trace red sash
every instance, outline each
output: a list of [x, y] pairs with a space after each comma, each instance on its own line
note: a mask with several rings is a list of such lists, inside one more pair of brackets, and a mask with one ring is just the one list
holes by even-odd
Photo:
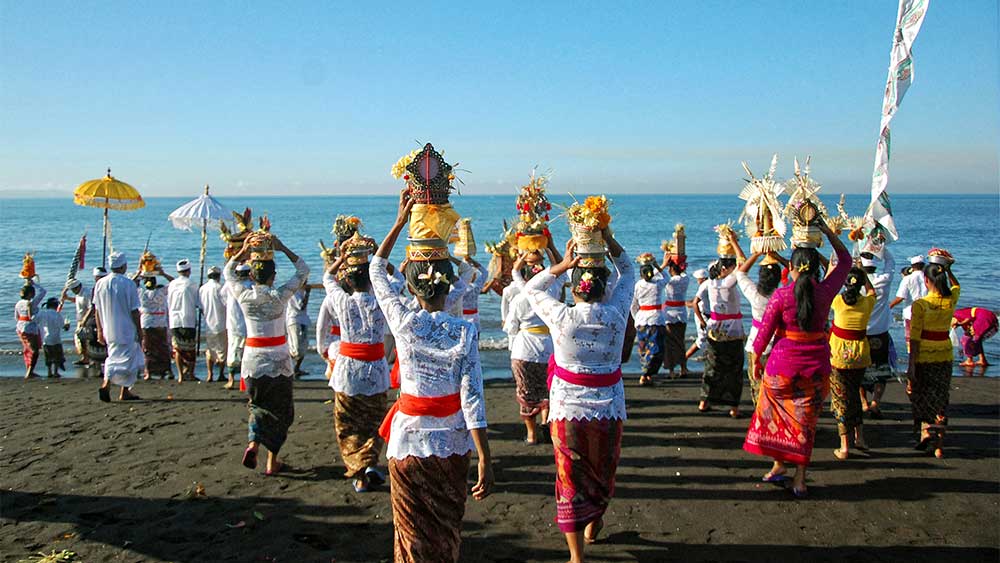
[[666, 307], [685, 307], [687, 302], [683, 301], [672, 301], [668, 300], [664, 302], [663, 306]]
[[710, 319], [718, 321], [731, 320], [735, 320], [742, 319], [742, 313], [728, 314], [723, 314], [712, 312], [710, 315]]
[[339, 345], [339, 354], [346, 357], [362, 361], [372, 362], [385, 358], [385, 353], [384, 344], [380, 342], [372, 344], [353, 343], [341, 341]]
[[654, 311], [659, 310], [663, 307], [660, 305], [641, 305], [640, 307], [639, 305], [639, 310], [644, 311]]
[[607, 387], [617, 384], [622, 378], [622, 372], [620, 366], [615, 372], [600, 374], [578, 374], [567, 370], [559, 366], [556, 362], [554, 355], [550, 355], [548, 363], [548, 370], [547, 387], [551, 389], [553, 379], [557, 377], [569, 383], [589, 387]]
[[462, 313], [464, 314], [462, 315], [469, 315], [469, 316], [473, 315], [478, 314], [478, 309], [463, 309]]
[[864, 329], [860, 330], [850, 330], [841, 328], [834, 324], [831, 327], [831, 333], [844, 340], [857, 341], [865, 340], [866, 336], [866, 332]]
[[949, 332], [945, 331], [938, 331], [922, 330], [920, 337], [921, 340], [936, 341], [943, 341], [950, 339]]
[[398, 352], [390, 372], [390, 382], [391, 388], [396, 389], [400, 388], [400, 362]]
[[266, 337], [248, 337], [245, 342], [245, 347], [251, 347], [262, 348], [279, 346], [285, 344], [287, 341], [285, 334], [280, 336]]
[[341, 336], [341, 329], [339, 325], [332, 325], [330, 330], [330, 334], [333, 335], [337, 336]]
[[419, 397], [407, 394], [401, 393], [398, 399], [388, 411], [379, 429], [379, 435], [387, 442], [389, 441], [392, 421], [397, 412], [413, 416], [432, 416], [442, 418], [455, 414], [461, 410], [461, 399], [459, 393], [445, 396], [433, 397]]
[[784, 337], [797, 342], [813, 342], [825, 340], [829, 336], [824, 332], [811, 332], [792, 330], [786, 329], [783, 336]]
[[25, 317], [18, 315], [17, 318], [18, 321], [28, 322], [31, 321], [31, 317]]

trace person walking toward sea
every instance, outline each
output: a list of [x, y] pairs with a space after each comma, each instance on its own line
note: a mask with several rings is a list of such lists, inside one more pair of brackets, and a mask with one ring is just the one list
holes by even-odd
[[191, 265], [189, 259], [184, 259], [177, 262], [176, 269], [178, 273], [177, 278], [171, 281], [168, 286], [169, 324], [171, 332], [174, 356], [178, 371], [178, 382], [196, 380], [195, 374], [197, 341], [197, 310], [199, 302], [198, 288], [196, 283], [191, 279]]
[[822, 275], [817, 241], [808, 239], [798, 243], [791, 256], [789, 271], [793, 285], [777, 288], [769, 300], [754, 343], [754, 355], [760, 358], [772, 340], [776, 338], [765, 367], [758, 365], [755, 369], [764, 373], [760, 395], [742, 448], [750, 453], [773, 458], [773, 466], [763, 477], [764, 482], [784, 482], [787, 464], [796, 464], [797, 470], [792, 480], [792, 491], [798, 499], [807, 495], [806, 471], [811, 458], [817, 422], [829, 389], [830, 363], [830, 346], [824, 329], [834, 297], [843, 285], [851, 268], [851, 256], [843, 243], [825, 223], [821, 221], [815, 227], [828, 239], [836, 255], [836, 265], [824, 279]]
[[[980, 307], [956, 309], [953, 318], [952, 325], [965, 331], [960, 341], [963, 352], [966, 358], [960, 365], [964, 367], [979, 366], [985, 367], [990, 365], [986, 358], [983, 348], [983, 342], [997, 334], [998, 328], [998, 319], [995, 313], [988, 309]], [[979, 360], [974, 362], [973, 358], [978, 356]]]
[[690, 303], [691, 311], [687, 314], [695, 316], [696, 332], [696, 340], [688, 350], [685, 355], [688, 360], [696, 353], [704, 347], [706, 338], [705, 331], [706, 321], [710, 314], [710, 306], [708, 298], [708, 291], [709, 271], [714, 268], [717, 268], [714, 263], [707, 269], [701, 269], [695, 270], [692, 274], [696, 282], [697, 286], [696, 292]]
[[663, 300], [665, 288], [669, 280], [661, 274], [668, 261], [666, 255], [662, 265], [657, 263], [653, 255], [647, 252], [639, 255], [636, 259], [639, 269], [639, 278], [635, 281], [630, 311], [634, 319], [638, 352], [642, 374], [639, 379], [639, 384], [644, 386], [653, 384], [653, 378], [658, 372], [664, 360], [667, 334]]
[[134, 281], [126, 276], [127, 264], [126, 256], [120, 252], [113, 252], [108, 258], [112, 273], [95, 284], [94, 303], [98, 340], [107, 347], [107, 357], [104, 363], [104, 381], [99, 390], [99, 399], [104, 402], [110, 402], [110, 388], [113, 383], [121, 387], [119, 399], [123, 401], [140, 399], [130, 391], [145, 366], [144, 357], [140, 344], [143, 332], [140, 317], [140, 305]]
[[48, 299], [44, 307], [36, 314], [35, 319], [41, 335], [47, 370], [49, 378], [60, 378], [59, 370], [65, 371], [65, 359], [62, 341], [62, 332], [69, 329], [69, 324], [57, 310], [59, 305], [59, 298], [52, 297]]
[[[763, 374], [754, 369], [756, 365], [766, 365], [768, 356], [771, 351], [770, 343], [759, 360], [755, 358], [753, 346], [769, 298], [781, 283], [781, 270], [788, 262], [776, 253], [767, 253], [755, 252], [747, 259], [736, 238], [731, 236], [729, 239], [733, 246], [741, 263], [735, 273], [737, 285], [744, 296], [751, 305], [752, 321], [750, 332], [744, 349], [748, 368], [748, 381], [750, 385], [752, 403], [756, 406]], [[758, 280], [755, 284], [748, 274], [760, 256], [765, 256], [759, 269]]]
[[[849, 458], [849, 444], [852, 439], [856, 448], [863, 451], [868, 449], [863, 435], [863, 421], [860, 392], [865, 370], [871, 363], [870, 349], [866, 331], [877, 296], [865, 270], [855, 267], [849, 273], [843, 290], [832, 302], [833, 321], [830, 334], [831, 364], [830, 387], [832, 395], [832, 409], [838, 424], [840, 447], [834, 451], [834, 456], [841, 461]], [[864, 288], [867, 292], [862, 294]]]
[[931, 446], [936, 457], [943, 458], [943, 440], [948, 421], [947, 412], [949, 400], [953, 358], [953, 350], [949, 335], [950, 326], [960, 294], [960, 285], [951, 268], [955, 260], [946, 250], [934, 248], [928, 252], [928, 263], [923, 272], [928, 292], [926, 296], [914, 301], [912, 308], [911, 327], [911, 348], [907, 373], [907, 393], [910, 399], [914, 422], [914, 430], [919, 436], [916, 448], [922, 451]]
[[82, 282], [76, 279], [68, 281], [61, 297], [61, 302], [74, 301], [76, 325], [74, 332], [74, 343], [79, 359], [73, 362], [73, 366], [88, 366], [90, 362], [88, 351], [88, 337], [84, 325], [83, 320], [91, 305], [91, 292], [86, 290]]
[[169, 282], [175, 279], [161, 271], [138, 273], [135, 280], [138, 285], [138, 294], [140, 306], [140, 319], [143, 332], [142, 347], [145, 358], [145, 372], [144, 379], [148, 379], [153, 375], [158, 375], [162, 378], [172, 376], [171, 363], [171, 351], [168, 330], [168, 301], [167, 288], [157, 282], [157, 275], [162, 276]]
[[[224, 283], [221, 292], [226, 304], [226, 333], [227, 337], [226, 356], [226, 364], [228, 372], [228, 381], [224, 387], [226, 389], [233, 389], [235, 385], [235, 379], [240, 375], [247, 334], [246, 324], [242, 309], [236, 300], [235, 292], [230, 289], [229, 279], [224, 278]], [[247, 264], [239, 264], [235, 269], [235, 284], [244, 288], [250, 288], [252, 284], [249, 278], [250, 268]]]
[[[700, 412], [710, 411], [712, 403], [730, 406], [729, 415], [734, 418], [738, 417], [743, 384], [744, 334], [742, 319], [740, 293], [737, 287], [737, 278], [733, 274], [736, 268], [736, 256], [728, 237], [724, 238], [725, 228], [720, 233], [718, 276], [708, 282], [708, 296], [711, 312], [706, 324], [707, 347], [705, 357], [701, 398], [698, 408]], [[696, 315], [700, 314], [696, 308]]]
[[222, 292], [223, 287], [220, 283], [221, 271], [218, 267], [212, 265], [207, 274], [208, 281], [199, 289], [199, 300], [205, 323], [205, 349], [207, 376], [206, 381], [213, 381], [215, 366], [219, 371], [219, 381], [223, 380], [226, 364], [228, 340], [226, 330], [227, 317], [226, 308], [226, 302]]
[[[304, 260], [287, 248], [279, 238], [266, 231], [257, 231], [248, 236], [240, 252], [229, 260], [225, 268], [225, 277], [229, 291], [241, 309], [246, 323], [247, 335], [241, 366], [241, 375], [245, 379], [249, 398], [248, 445], [244, 452], [242, 464], [249, 469], [257, 468], [259, 445], [263, 445], [268, 451], [265, 475], [274, 476], [284, 467], [277, 455], [287, 438], [289, 428], [294, 420], [293, 383], [294, 370], [287, 343], [285, 316], [289, 302], [306, 281], [309, 269]], [[295, 271], [289, 280], [276, 288], [274, 252], [282, 252], [292, 264]], [[235, 269], [243, 260], [249, 260], [253, 284], [249, 288], [239, 281]]]
[[687, 326], [687, 290], [690, 283], [690, 278], [672, 256], [665, 260], [661, 269], [667, 272], [664, 290], [663, 315], [665, 326], [663, 367], [667, 369], [669, 378], [674, 379], [674, 367], [680, 367], [679, 377], [684, 377], [688, 375], [687, 360], [685, 345], [685, 337]]
[[[609, 285], [610, 271], [604, 263], [604, 255], [576, 255], [577, 241], [570, 239], [561, 262], [537, 275], [521, 289], [535, 312], [548, 327], [553, 339], [554, 352], [549, 361], [549, 421], [556, 466], [556, 523], [565, 536], [572, 562], [584, 561], [584, 543], [595, 543], [604, 524], [603, 518], [614, 492], [626, 411], [621, 373], [621, 355], [635, 284], [635, 272], [630, 260], [605, 223], [601, 233], [612, 262], [618, 273], [617, 281]], [[570, 270], [574, 306], [570, 307], [553, 297], [550, 288], [559, 277]]]
[[[879, 406], [884, 392], [887, 381], [891, 378], [894, 361], [894, 349], [889, 330], [891, 322], [889, 307], [889, 292], [895, 272], [895, 261], [891, 252], [885, 248], [884, 253], [884, 262], [880, 268], [875, 258], [862, 256], [861, 264], [875, 290], [876, 300], [867, 329], [872, 364], [866, 372], [861, 391], [862, 407], [875, 420], [883, 416]], [[867, 399], [871, 392], [871, 402]]]
[[309, 317], [307, 308], [311, 289], [306, 285], [298, 291], [289, 302], [286, 314], [286, 330], [288, 337], [288, 349], [294, 363], [294, 377], [300, 377], [309, 374], [301, 369], [302, 364], [309, 346], [308, 330], [311, 323]]
[[448, 312], [445, 308], [455, 270], [449, 260], [410, 256], [404, 271], [407, 283], [420, 307], [415, 311], [407, 306], [390, 284], [387, 269], [389, 256], [410, 216], [414, 201], [406, 191], [401, 193], [397, 218], [371, 261], [370, 278], [377, 301], [393, 333], [400, 367], [400, 397], [388, 412], [379, 433], [387, 441], [394, 529], [394, 560], [398, 562], [457, 561], [460, 553], [462, 519], [464, 515], [468, 488], [469, 453], [475, 448], [478, 456], [478, 479], [471, 489], [473, 498], [481, 500], [490, 494], [494, 480], [488, 439], [477, 331], [474, 324]]
[[922, 255], [917, 255], [909, 258], [908, 273], [904, 273], [895, 297], [889, 304], [890, 309], [900, 304], [904, 304], [903, 311], [904, 326], [906, 345], [909, 352], [911, 313], [912, 303], [917, 299], [924, 297], [927, 293], [923, 272], [924, 265], [924, 259]]
[[470, 256], [465, 256], [463, 261], [474, 269], [471, 280], [462, 298], [462, 312], [463, 318], [475, 324], [478, 330], [480, 325], [479, 304], [479, 297], [489, 276], [487, 269]]
[[24, 378], [29, 379], [38, 377], [34, 370], [38, 361], [42, 345], [40, 332], [34, 317], [38, 313], [40, 304], [48, 292], [37, 281], [37, 277], [26, 281], [26, 285], [20, 289], [20, 298], [16, 303], [14, 309], [16, 323], [15, 328], [22, 345], [24, 363], [26, 369]]

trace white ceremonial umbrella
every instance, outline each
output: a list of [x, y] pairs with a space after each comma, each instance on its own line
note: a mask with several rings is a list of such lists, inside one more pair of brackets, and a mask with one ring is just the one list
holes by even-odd
[[[199, 289], [204, 280], [207, 240], [207, 233], [209, 229], [218, 230], [220, 221], [231, 214], [230, 210], [209, 194], [209, 188], [207, 184], [202, 195], [171, 212], [168, 217], [174, 227], [180, 230], [192, 231], [196, 227], [201, 229], [200, 270]], [[202, 312], [199, 306], [196, 342], [196, 359], [199, 354], [201, 319]]]

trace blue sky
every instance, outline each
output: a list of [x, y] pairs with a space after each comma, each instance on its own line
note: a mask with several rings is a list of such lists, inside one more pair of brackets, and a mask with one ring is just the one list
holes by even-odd
[[[791, 156], [813, 154], [813, 175], [832, 191], [868, 191], [896, 6], [895, 0], [857, 0], [845, 2], [764, 2], [536, 3], [412, 2], [407, 4], [234, 2], [0, 2], [0, 191], [67, 192], [81, 181], [101, 175], [106, 166], [149, 196], [196, 194], [208, 182], [218, 194], [389, 193], [399, 186], [388, 174], [392, 162], [419, 142], [432, 142], [466, 170], [464, 194], [512, 192], [536, 164], [553, 171], [553, 190], [668, 193], [735, 192], [742, 187], [740, 159], [764, 170], [772, 152], [780, 153], [779, 176], [791, 175]], [[893, 123], [890, 192], [998, 192], [998, 2], [933, 0], [915, 49], [915, 81]]]

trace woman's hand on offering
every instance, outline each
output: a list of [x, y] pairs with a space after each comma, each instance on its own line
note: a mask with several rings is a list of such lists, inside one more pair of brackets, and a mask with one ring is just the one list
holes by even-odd
[[397, 225], [402, 225], [408, 222], [412, 208], [415, 202], [411, 196], [408, 189], [403, 189], [400, 193], [400, 197], [398, 211], [396, 221]]

